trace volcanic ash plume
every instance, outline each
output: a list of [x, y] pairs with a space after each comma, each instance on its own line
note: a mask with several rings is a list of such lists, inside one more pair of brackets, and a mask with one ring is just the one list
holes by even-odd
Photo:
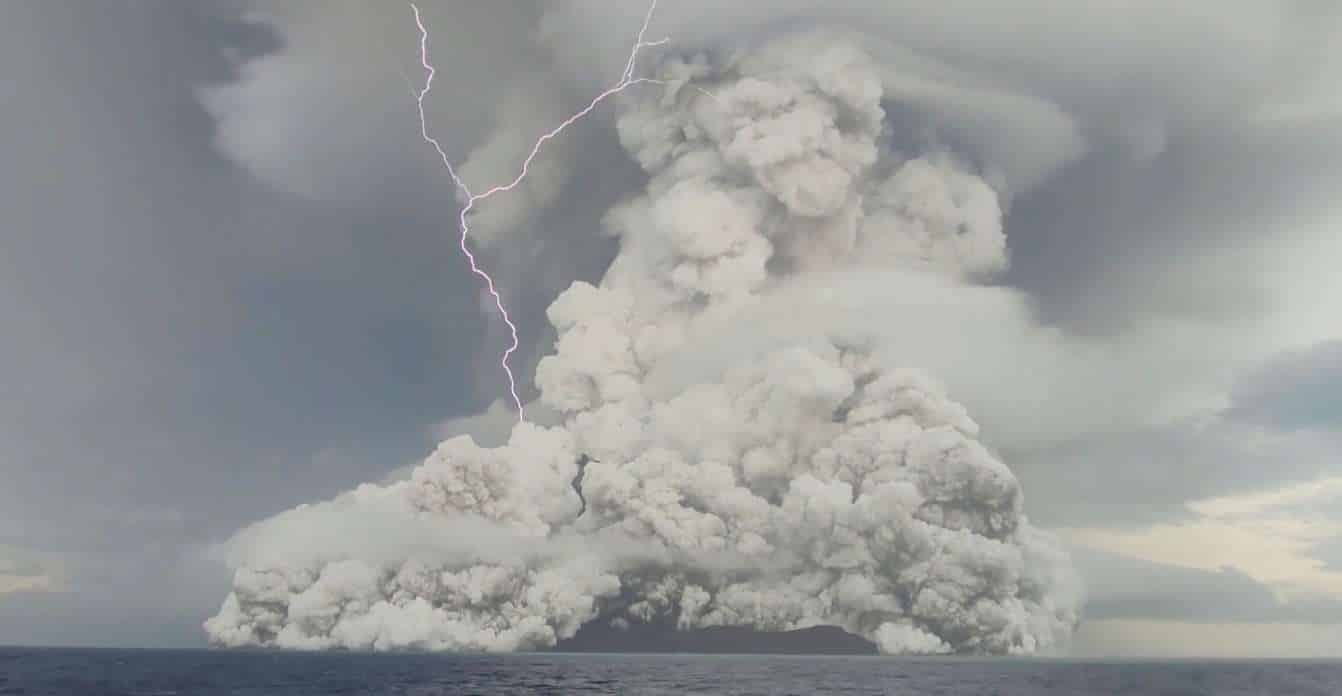
[[620, 627], [649, 622], [681, 629], [737, 625], [772, 632], [831, 624], [871, 640], [885, 653], [1032, 653], [1064, 644], [1077, 620], [1080, 595], [1069, 561], [1050, 537], [1028, 525], [1017, 479], [978, 439], [979, 427], [929, 376], [904, 366], [878, 365], [873, 337], [825, 331], [823, 317], [797, 316], [817, 334], [803, 345], [774, 346], [710, 379], [652, 389], [647, 375], [666, 358], [694, 356], [698, 337], [809, 278], [852, 270], [939, 275], [951, 290], [1000, 271], [1007, 263], [999, 194], [982, 176], [949, 152], [898, 153], [890, 146], [880, 70], [855, 43], [836, 35], [812, 34], [778, 39], [720, 65], [703, 58], [662, 63], [663, 86], [645, 87], [626, 104], [618, 125], [621, 142], [650, 175], [646, 191], [608, 213], [605, 226], [621, 249], [599, 286], [576, 282], [547, 312], [559, 339], [535, 376], [552, 423], [519, 423], [501, 448], [481, 448], [467, 435], [443, 442], [406, 480], [359, 488], [327, 502], [297, 508], [245, 530], [230, 544], [236, 569], [233, 591], [205, 628], [216, 645], [367, 649], [518, 650], [550, 647], [592, 621]]

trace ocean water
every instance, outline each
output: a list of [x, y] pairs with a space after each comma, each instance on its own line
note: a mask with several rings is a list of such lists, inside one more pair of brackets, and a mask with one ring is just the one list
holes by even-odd
[[548, 654], [486, 656], [137, 650], [87, 650], [0, 648], [0, 694], [103, 696], [415, 695], [458, 694], [618, 694], [623, 696], [706, 694], [737, 696], [787, 694], [1050, 695], [1129, 694], [1146, 696], [1342, 694], [1342, 662], [1096, 662], [990, 659], [903, 659], [852, 657]]

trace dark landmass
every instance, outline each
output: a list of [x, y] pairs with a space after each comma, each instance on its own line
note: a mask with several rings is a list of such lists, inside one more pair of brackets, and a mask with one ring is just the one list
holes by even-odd
[[604, 652], [734, 654], [874, 655], [879, 653], [874, 643], [835, 627], [816, 627], [784, 632], [762, 632], [740, 627], [717, 627], [684, 631], [665, 626], [641, 624], [633, 625], [624, 631], [600, 622], [592, 622], [582, 627], [574, 637], [559, 642], [554, 651], [563, 652]]

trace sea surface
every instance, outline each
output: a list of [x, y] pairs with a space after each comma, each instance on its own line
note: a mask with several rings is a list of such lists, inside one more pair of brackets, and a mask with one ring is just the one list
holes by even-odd
[[614, 694], [627, 695], [716, 694], [736, 696], [786, 694], [1048, 695], [1131, 694], [1160, 696], [1227, 695], [1273, 696], [1342, 694], [1342, 662], [1149, 662], [982, 659], [900, 659], [848, 656], [839, 657], [562, 654], [529, 654], [494, 656], [382, 654], [0, 648], [0, 694], [104, 696], [326, 695], [545, 694]]

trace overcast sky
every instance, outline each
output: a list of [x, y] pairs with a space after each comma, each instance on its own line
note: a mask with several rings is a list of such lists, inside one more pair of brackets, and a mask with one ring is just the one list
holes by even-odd
[[[506, 338], [455, 246], [456, 197], [419, 137], [412, 90], [418, 80], [412, 16], [396, 2], [32, 2], [0, 3], [0, 407], [0, 643], [197, 646], [231, 579], [210, 549], [253, 521], [385, 476], [424, 456], [444, 433], [486, 431], [509, 413], [471, 419], [504, 394], [495, 356]], [[1331, 200], [1342, 177], [1339, 16], [1330, 3], [1299, 1], [1132, 3], [1087, 14], [1071, 3], [1017, 0], [984, 11], [969, 1], [863, 10], [865, 3], [782, 0], [723, 10], [704, 0], [665, 0], [656, 30], [687, 46], [729, 46], [788, 22], [850, 23], [879, 38], [892, 54], [942, 59], [981, 91], [958, 100], [892, 99], [886, 111], [949, 143], [988, 159], [1014, 187], [1005, 225], [1012, 266], [998, 282], [1022, 293], [1021, 317], [987, 318], [991, 357], [943, 377], [1023, 484], [1029, 518], [1067, 541], [1091, 596], [1075, 654], [1342, 656], [1342, 313], [1342, 208]], [[484, 179], [518, 159], [524, 135], [556, 121], [616, 73], [643, 6], [609, 0], [501, 3], [427, 2], [442, 71], [428, 113], [451, 155]], [[615, 249], [598, 231], [603, 212], [643, 183], [604, 111], [566, 135], [547, 156], [568, 168], [481, 217], [482, 244], [521, 329], [523, 385], [553, 339], [542, 311], [571, 281], [599, 279]], [[1019, 407], [1020, 372], [1057, 363], [1060, 387]], [[1026, 322], [1061, 335], [1059, 353], [1014, 323]]]

